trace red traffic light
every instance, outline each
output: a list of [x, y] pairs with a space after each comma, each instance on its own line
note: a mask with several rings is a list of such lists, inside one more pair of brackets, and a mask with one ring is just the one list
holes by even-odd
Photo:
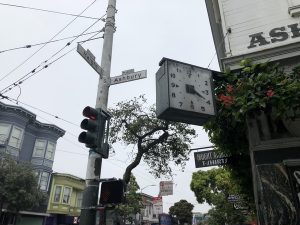
[[83, 115], [84, 116], [92, 120], [96, 120], [98, 116], [98, 111], [95, 109], [89, 106], [88, 106], [84, 108], [82, 113]]

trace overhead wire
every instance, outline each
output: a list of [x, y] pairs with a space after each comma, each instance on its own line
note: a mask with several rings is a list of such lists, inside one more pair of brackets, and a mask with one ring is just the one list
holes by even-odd
[[20, 5], [10, 4], [4, 3], [0, 3], [0, 5], [14, 7], [25, 9], [28, 9], [33, 10], [46, 12], [51, 13], [64, 15], [77, 17], [89, 19], [95, 19], [93, 20], [99, 19], [99, 18], [87, 16], [82, 16], [80, 13], [80, 15], [68, 13], [62, 12], [51, 10], [44, 9], [38, 8], [29, 7]]
[[[51, 113], [46, 112], [46, 111], [25, 103], [4, 95], [0, 95], [0, 97], [4, 98], [14, 103], [15, 104], [20, 103], [37, 110], [53, 117], [57, 119], [60, 119], [66, 122], [71, 123], [68, 121], [63, 119]], [[149, 181], [153, 183], [155, 181], [151, 178], [150, 178], [149, 174], [139, 170], [136, 167], [135, 170], [133, 172], [136, 176], [140, 177]], [[126, 165], [124, 166], [119, 165], [114, 163], [109, 160], [111, 160], [120, 162], [123, 164], [127, 164], [124, 161], [112, 158], [108, 158], [111, 159], [105, 161], [114, 166], [116, 166], [124, 170], [126, 169]], [[87, 149], [83, 147], [64, 137], [62, 137], [62, 139], [69, 142], [75, 146], [80, 148], [81, 149], [85, 150]], [[57, 150], [59, 151], [67, 153], [72, 154], [87, 156], [89, 154], [78, 153], [69, 151], [61, 150]], [[46, 121], [50, 123], [54, 123], [53, 122], [46, 119], [38, 115], [38, 117], [39, 117]], [[70, 134], [71, 134], [76, 137], [77, 136], [68, 131], [65, 131]], [[73, 123], [70, 124], [72, 124], [76, 126], [78, 126]]]
[[56, 119], [61, 120], [74, 126], [78, 127], [80, 126], [72, 122], [62, 118], [58, 116], [48, 112], [39, 108], [28, 104], [13, 98], [12, 98], [8, 96], [3, 96], [5, 95], [0, 94], [0, 97], [4, 99], [6, 99], [16, 104], [20, 103], [25, 106], [29, 107], [45, 114], [53, 117]]
[[[110, 159], [104, 161], [106, 162], [125, 171], [127, 163], [121, 160], [114, 158], [108, 158]], [[77, 125], [69, 121], [55, 115], [51, 113], [46, 112], [46, 111], [20, 101], [17, 102], [20, 103], [34, 109], [46, 114], [55, 118], [71, 124], [77, 126]], [[136, 176], [142, 178], [151, 182], [152, 184], [156, 180], [149, 176], [149, 174], [144, 171], [142, 171], [137, 168], [135, 168], [133, 172]], [[75, 143], [64, 136], [63, 135], [62, 140], [66, 141], [79, 148], [84, 150], [85, 152], [88, 149], [82, 146], [80, 146], [77, 142]], [[77, 155], [88, 156], [88, 153], [80, 153], [71, 151], [63, 150], [57, 150], [55, 151], [64, 152], [70, 154]], [[13, 103], [16, 104], [16, 99], [6, 96], [4, 96], [0, 94], [0, 97], [4, 98]], [[53, 122], [39, 115], [36, 115], [40, 118], [46, 121], [51, 124], [55, 124]], [[67, 130], [66, 129], [66, 133], [70, 134], [75, 137], [79, 137], [78, 136]], [[124, 165], [123, 166], [112, 162], [112, 161], [116, 161], [120, 162]]]
[[228, 29], [222, 40], [218, 45], [217, 47], [216, 45], [216, 49], [214, 54], [207, 67], [209, 70], [211, 63], [212, 63], [214, 59], [217, 54], [217, 52], [221, 46], [222, 46], [225, 41], [225, 39], [230, 32], [231, 34], [231, 29]]
[[[48, 43], [46, 43], [43, 45], [36, 51], [27, 58], [17, 66], [5, 75], [1, 76], [0, 81], [1, 81], [7, 77], [15, 71], [22, 66], [28, 61], [35, 55], [45, 47]], [[76, 17], [72, 20], [64, 27], [53, 36], [49, 41], [51, 41], [61, 33], [77, 19], [79, 15], [81, 15], [97, 1], [98, 0], [95, 0], [90, 4]], [[37, 67], [39, 67], [44, 63], [42, 63]]]
[[[57, 58], [51, 62], [47, 64], [42, 67], [40, 66], [44, 63], [48, 63], [47, 62], [58, 54], [65, 48], [68, 46], [78, 38], [79, 37], [75, 37], [72, 41], [67, 43], [66, 45], [51, 56], [51, 57], [44, 61], [38, 66], [20, 78], [16, 81], [4, 88], [0, 91], [1, 94], [4, 94], [11, 90], [18, 85], [22, 84], [22, 83], [38, 73], [43, 70], [47, 68], [54, 63], [71, 52], [77, 48], [75, 47]], [[88, 41], [100, 33], [102, 30], [92, 36], [88, 39], [81, 42], [86, 42]], [[83, 33], [96, 24], [94, 23], [86, 29]], [[38, 68], [41, 67], [40, 69]], [[78, 36], [80, 36], [79, 34]]]
[[57, 42], [69, 39], [79, 36], [83, 36], [87, 35], [101, 32], [101, 30], [97, 31], [95, 31], [79, 35], [76, 35], [68, 37], [63, 38], [50, 41], [44, 42], [33, 44], [29, 44], [19, 47], [9, 48], [11, 49], [0, 50], [0, 53], [22, 49], [27, 49], [37, 46], [41, 45], [46, 44]]

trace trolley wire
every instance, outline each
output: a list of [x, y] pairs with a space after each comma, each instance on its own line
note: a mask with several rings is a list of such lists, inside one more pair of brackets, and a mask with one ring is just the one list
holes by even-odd
[[93, 19], [95, 20], [100, 18], [98, 18], [87, 16], [82, 16], [80, 13], [80, 15], [68, 13], [62, 12], [51, 10], [43, 9], [39, 8], [29, 7], [21, 5], [17, 5], [4, 3], [0, 3], [0, 5], [12, 7], [15, 7], [19, 8], [32, 10], [45, 12], [64, 15], [70, 16], [84, 18], [89, 19]]
[[[76, 47], [75, 47], [69, 51], [60, 56], [51, 62], [47, 64], [45, 63], [49, 62], [52, 58], [53, 58], [67, 47], [71, 45], [78, 37], [84, 33], [98, 22], [100, 19], [84, 30], [81, 34], [74, 38], [73, 40], [69, 42], [63, 47], [55, 53], [49, 58], [41, 63], [36, 67], [32, 70], [20, 78], [16, 81], [4, 88], [0, 91], [1, 94], [4, 94], [11, 90], [15, 87], [21, 84], [28, 79], [41, 71], [47, 68], [54, 63], [71, 52], [72, 51], [76, 49]], [[82, 42], [86, 42], [91, 40], [89, 39], [91, 39], [101, 32], [102, 30], [100, 32], [95, 34], [88, 39], [84, 41], [80, 41]], [[47, 65], [42, 66], [44, 64]], [[105, 16], [104, 14], [103, 17]]]
[[[10, 75], [15, 71], [25, 64], [27, 62], [35, 55], [45, 47], [48, 43], [45, 43], [36, 51], [22, 62], [17, 66], [5, 75], [1, 76], [0, 81], [1, 81]], [[72, 20], [65, 26], [54, 35], [48, 42], [51, 41], [61, 33], [69, 26], [81, 15], [97, 1], [98, 0], [95, 0], [90, 4], [77, 16]]]

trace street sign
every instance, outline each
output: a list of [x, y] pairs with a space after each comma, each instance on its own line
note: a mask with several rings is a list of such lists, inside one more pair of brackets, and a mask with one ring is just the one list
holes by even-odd
[[229, 195], [227, 198], [228, 202], [232, 203], [240, 201], [240, 197], [237, 195]]
[[160, 190], [159, 192], [160, 196], [174, 195], [173, 194], [173, 181], [160, 181]]
[[228, 163], [228, 161], [230, 158], [229, 156], [222, 153], [217, 152], [214, 150], [210, 150], [208, 151], [196, 152], [194, 153], [195, 163], [196, 168], [204, 167], [215, 166], [224, 165]]
[[[136, 72], [132, 72], [134, 70], [127, 70], [122, 72], [122, 75], [110, 78], [110, 84], [112, 85], [127, 82], [136, 80], [146, 78], [147, 76], [147, 70], [144, 70]], [[132, 73], [128, 73], [128, 71], [129, 71]]]
[[95, 56], [89, 51], [91, 50], [85, 50], [79, 43], [77, 46], [77, 51], [89, 64], [100, 76], [102, 79], [103, 77], [103, 70], [98, 64], [95, 60]]

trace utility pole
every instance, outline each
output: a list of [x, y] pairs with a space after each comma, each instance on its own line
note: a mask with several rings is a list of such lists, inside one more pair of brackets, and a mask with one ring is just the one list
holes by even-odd
[[[103, 49], [102, 50], [101, 67], [103, 70], [103, 77], [99, 76], [98, 91], [97, 89], [96, 110], [107, 112], [108, 95], [110, 83], [110, 76], [112, 53], [113, 40], [113, 36], [115, 31], [115, 22], [116, 4], [116, 0], [109, 0], [107, 11], [107, 16], [105, 26]], [[93, 149], [90, 149], [89, 153], [87, 169], [86, 176], [86, 187], [83, 194], [83, 200], [80, 219], [80, 224], [85, 225], [96, 225], [96, 213], [98, 202], [98, 198], [100, 178], [101, 172], [102, 160], [102, 156], [94, 151]], [[100, 128], [100, 132], [103, 136], [105, 133], [105, 120], [103, 124]]]

